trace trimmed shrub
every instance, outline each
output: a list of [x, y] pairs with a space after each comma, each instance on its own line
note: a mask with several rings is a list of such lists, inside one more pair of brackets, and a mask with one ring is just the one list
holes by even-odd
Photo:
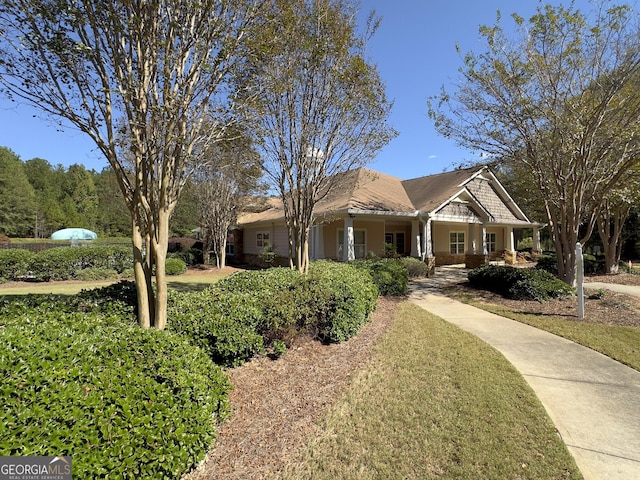
[[429, 266], [423, 261], [416, 258], [410, 257], [403, 257], [401, 261], [403, 265], [407, 270], [409, 279], [420, 278], [425, 278], [429, 276]]
[[554, 275], [557, 275], [558, 271], [557, 259], [555, 255], [554, 256], [548, 255], [541, 255], [537, 261], [536, 268], [546, 271]]
[[297, 333], [299, 327], [306, 323], [306, 317], [308, 313], [308, 307], [305, 303], [308, 297], [301, 298], [304, 280], [303, 276], [297, 271], [280, 267], [263, 270], [239, 272], [223, 279], [214, 285], [213, 291], [226, 294], [241, 293], [249, 296], [260, 308], [261, 313], [260, 320], [256, 325], [257, 331], [264, 336], [267, 344], [276, 339], [283, 340], [290, 344], [292, 339]]
[[28, 268], [30, 277], [36, 281], [65, 280], [74, 279], [80, 270], [92, 268], [98, 268], [114, 270], [119, 273], [133, 265], [132, 247], [124, 245], [84, 245], [86, 246], [58, 247], [44, 250], [37, 253], [30, 262]]
[[323, 341], [332, 342], [344, 341], [356, 334], [360, 327], [369, 319], [369, 315], [376, 305], [378, 291], [368, 271], [359, 269], [351, 265], [326, 261], [311, 262], [309, 275], [302, 275], [298, 272], [287, 268], [275, 268], [258, 271], [239, 272], [224, 279], [212, 286], [212, 291], [224, 293], [243, 293], [250, 296], [261, 309], [262, 317], [257, 327], [268, 343], [278, 339], [290, 343], [293, 337], [303, 331], [310, 332]]
[[321, 340], [328, 342], [339, 342], [347, 340], [357, 333], [361, 326], [369, 320], [370, 313], [375, 309], [378, 295], [378, 290], [370, 275], [352, 265], [348, 264], [325, 261], [317, 261], [311, 263], [309, 276], [317, 278], [330, 289], [331, 295], [327, 314], [318, 326], [318, 335]]
[[0, 277], [13, 281], [18, 281], [24, 279], [28, 274], [31, 262], [35, 256], [34, 252], [24, 249], [0, 249]]
[[201, 249], [193, 248], [189, 248], [191, 249], [176, 251], [178, 252], [169, 253], [169, 258], [178, 258], [184, 261], [186, 265], [191, 266], [197, 265], [203, 263], [203, 253]]
[[76, 274], [76, 280], [88, 281], [101, 280], [114, 279], [118, 278], [118, 272], [112, 269], [100, 268], [89, 268], [78, 271]]
[[367, 270], [378, 289], [380, 295], [387, 296], [398, 296], [405, 295], [408, 290], [408, 271], [404, 266], [401, 260], [389, 258], [380, 258], [376, 259], [358, 260], [351, 263], [361, 269]]
[[74, 475], [83, 478], [178, 478], [203, 458], [215, 437], [216, 421], [228, 414], [227, 392], [230, 388], [228, 379], [204, 352], [177, 335], [168, 332], [127, 327], [120, 319], [50, 308], [39, 308], [36, 316], [32, 310], [0, 330], [0, 374], [4, 380], [0, 385], [3, 402], [0, 418], [3, 428], [0, 438], [0, 456], [69, 455], [74, 457]]
[[195, 345], [201, 348], [217, 363], [227, 366], [237, 366], [255, 355], [263, 352], [263, 339], [257, 330], [262, 318], [262, 312], [255, 299], [248, 294], [228, 292], [222, 293], [207, 289], [203, 291], [186, 293], [171, 292], [168, 304], [168, 330], [185, 335]]
[[165, 271], [166, 275], [179, 275], [184, 273], [188, 270], [186, 264], [181, 258], [167, 258], [165, 261]]
[[516, 268], [508, 266], [484, 265], [471, 271], [467, 274], [472, 287], [492, 291], [508, 298], [520, 300], [532, 300], [543, 301], [552, 298], [560, 298], [573, 295], [574, 291], [571, 287], [548, 272], [537, 269]]

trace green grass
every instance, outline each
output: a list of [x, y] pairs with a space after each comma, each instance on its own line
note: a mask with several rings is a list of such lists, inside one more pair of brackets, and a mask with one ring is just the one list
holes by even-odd
[[485, 310], [541, 329], [560, 336], [597, 351], [634, 369], [640, 371], [640, 329], [635, 327], [595, 324], [569, 320], [565, 318], [518, 312], [504, 306], [491, 304], [475, 301], [467, 296], [461, 297], [456, 297], [456, 299]]
[[410, 303], [404, 303], [389, 332], [377, 346], [371, 364], [357, 376], [347, 393], [336, 401], [321, 424], [322, 433], [308, 444], [304, 461], [288, 467], [283, 476], [287, 479], [510, 479], [539, 479], [582, 478], [544, 409], [524, 380], [502, 355], [482, 341]]

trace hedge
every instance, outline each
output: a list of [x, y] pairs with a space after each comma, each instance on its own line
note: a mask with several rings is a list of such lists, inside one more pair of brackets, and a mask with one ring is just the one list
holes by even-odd
[[262, 312], [256, 301], [248, 294], [229, 292], [223, 294], [208, 289], [203, 291], [190, 293], [171, 292], [168, 304], [168, 330], [187, 336], [193, 344], [201, 348], [217, 363], [227, 366], [235, 366], [240, 364], [263, 351], [263, 339], [258, 330], [258, 325], [262, 320]]
[[401, 259], [387, 258], [373, 258], [375, 259], [359, 260], [352, 262], [356, 267], [368, 270], [381, 295], [386, 296], [401, 296], [406, 294], [408, 290], [409, 271]]
[[543, 301], [552, 298], [560, 298], [573, 295], [575, 290], [548, 272], [537, 269], [516, 268], [508, 266], [484, 265], [470, 271], [468, 275], [471, 287], [492, 291], [508, 298], [523, 300], [534, 300]]
[[118, 315], [91, 313], [91, 306], [81, 312], [71, 312], [60, 298], [48, 296], [40, 300], [28, 299], [16, 305], [6, 301], [0, 305], [0, 316], [5, 326], [0, 329], [0, 390], [3, 400], [0, 422], [4, 427], [0, 432], [0, 456], [73, 456], [75, 476], [82, 478], [178, 478], [202, 459], [215, 438], [216, 422], [228, 414], [227, 394], [230, 386], [227, 378], [205, 353], [182, 337], [171, 332], [140, 329]]

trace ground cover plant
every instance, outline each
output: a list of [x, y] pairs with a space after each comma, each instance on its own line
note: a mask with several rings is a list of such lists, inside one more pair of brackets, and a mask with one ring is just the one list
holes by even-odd
[[283, 477], [287, 479], [373, 479], [474, 478], [485, 479], [508, 478], [547, 479], [583, 478], [540, 403], [517, 371], [497, 352], [483, 342], [412, 304], [405, 303], [385, 336], [375, 348], [373, 360], [355, 379], [344, 395], [339, 398], [319, 425], [320, 431], [308, 440], [306, 452], [302, 460], [290, 462]]
[[72, 298], [56, 296], [28, 296], [0, 301], [0, 368], [3, 408], [0, 414], [0, 456], [69, 455], [74, 458], [74, 474], [82, 478], [177, 478], [203, 458], [215, 437], [217, 421], [228, 414], [227, 393], [230, 387], [227, 378], [205, 353], [181, 336], [168, 332], [141, 329], [136, 325], [131, 298], [131, 284], [126, 282], [101, 292], [85, 292]]

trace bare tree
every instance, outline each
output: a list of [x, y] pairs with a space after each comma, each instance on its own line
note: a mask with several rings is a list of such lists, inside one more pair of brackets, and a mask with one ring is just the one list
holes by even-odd
[[208, 150], [209, 164], [197, 169], [194, 175], [199, 220], [203, 244], [203, 260], [205, 264], [210, 264], [209, 251], [211, 247], [215, 252], [217, 268], [224, 268], [226, 260], [226, 249], [229, 230], [242, 210], [249, 196], [264, 191], [260, 181], [262, 176], [261, 159], [251, 143], [249, 135], [236, 128], [228, 132], [228, 138]]
[[[221, 136], [224, 126], [213, 122], [210, 111], [224, 109], [227, 101], [225, 85], [245, 30], [256, 14], [257, 0], [150, 0], [142, 1], [120, 0], [0, 0], [0, 83], [3, 93], [13, 99], [25, 101], [55, 118], [66, 121], [89, 136], [105, 156], [115, 173], [131, 214], [133, 229], [134, 270], [138, 294], [139, 323], [143, 327], [165, 328], [167, 291], [165, 268], [170, 216], [192, 166], [197, 164], [207, 145]], [[131, 157], [132, 171], [127, 170], [126, 156]], [[152, 284], [152, 275], [156, 280], [156, 291]]]
[[[571, 284], [575, 278], [575, 243], [589, 238], [594, 227], [600, 204], [605, 195], [636, 162], [638, 147], [637, 127], [640, 116], [640, 102], [636, 95], [626, 97], [624, 93], [640, 68], [640, 52], [637, 29], [629, 6], [609, 6], [605, 1], [590, 16], [562, 7], [543, 6], [528, 22], [513, 14], [519, 36], [509, 39], [498, 22], [494, 27], [481, 27], [480, 32], [486, 41], [486, 51], [480, 54], [466, 53], [460, 81], [453, 96], [444, 91], [430, 101], [430, 113], [439, 132], [458, 141], [461, 145], [520, 163], [526, 167], [543, 202], [558, 260], [559, 277]], [[581, 224], [586, 235], [579, 238]]]
[[[265, 175], [282, 198], [289, 235], [289, 255], [291, 267], [306, 273], [309, 266], [308, 237], [314, 218], [314, 209], [317, 202], [332, 191], [331, 177], [369, 162], [379, 150], [397, 134], [386, 122], [392, 104], [386, 100], [383, 84], [374, 65], [368, 64], [365, 55], [366, 38], [356, 34], [355, 12], [348, 1], [316, 0], [276, 0], [270, 13], [265, 15], [260, 34], [255, 36], [254, 50], [263, 54], [253, 56], [242, 81], [248, 83], [255, 99], [248, 111], [265, 161]], [[376, 26], [372, 19], [370, 34]]]

